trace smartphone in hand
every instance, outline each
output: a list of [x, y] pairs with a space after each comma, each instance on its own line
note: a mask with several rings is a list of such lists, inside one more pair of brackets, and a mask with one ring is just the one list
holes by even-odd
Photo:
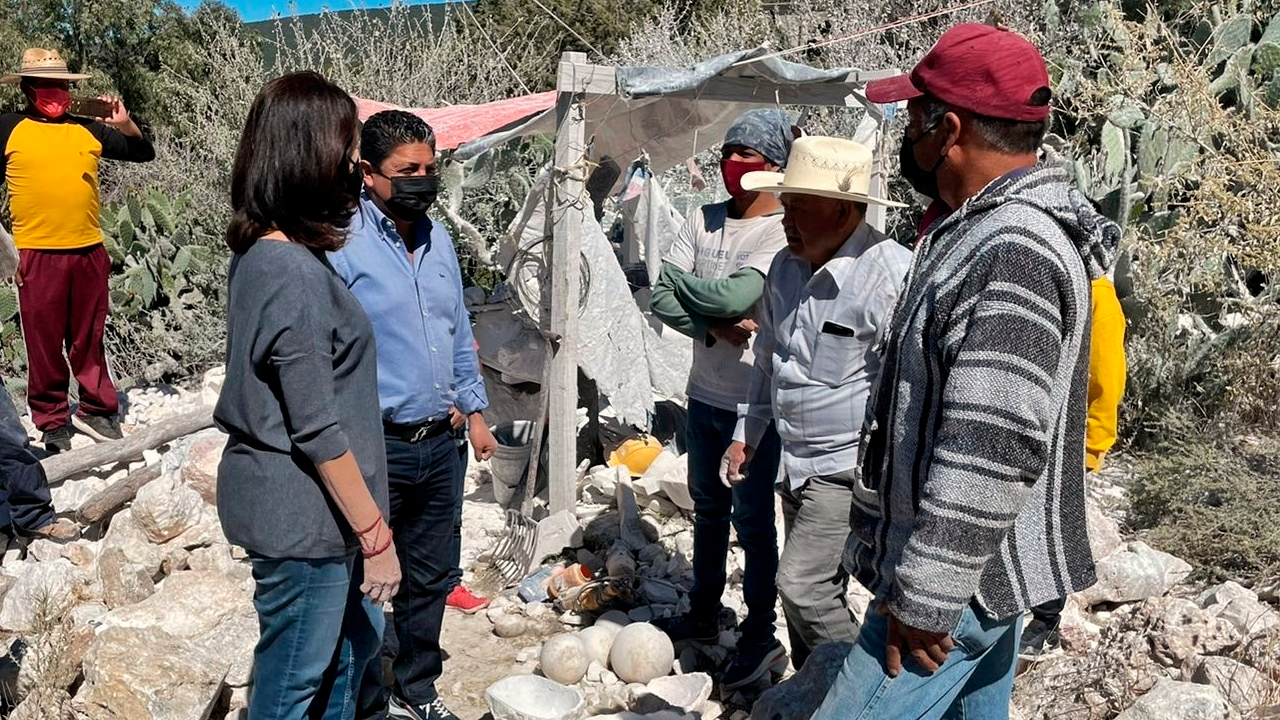
[[97, 98], [89, 98], [73, 97], [70, 108], [71, 113], [78, 116], [102, 119], [111, 117], [114, 112], [114, 104]]

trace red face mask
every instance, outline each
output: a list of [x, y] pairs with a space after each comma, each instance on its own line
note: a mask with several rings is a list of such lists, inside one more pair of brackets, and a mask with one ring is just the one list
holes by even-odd
[[71, 106], [71, 95], [69, 89], [53, 87], [54, 88], [33, 88], [33, 105], [38, 112], [50, 119], [56, 119], [66, 114]]
[[741, 184], [742, 177], [749, 172], [763, 170], [766, 163], [764, 161], [750, 162], [728, 159], [722, 159], [720, 167], [724, 185], [731, 197], [738, 197], [746, 193]]

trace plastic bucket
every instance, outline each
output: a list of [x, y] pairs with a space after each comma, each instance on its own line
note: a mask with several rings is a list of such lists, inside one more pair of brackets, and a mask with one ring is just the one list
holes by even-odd
[[526, 474], [532, 450], [531, 445], [535, 423], [527, 420], [517, 420], [499, 424], [490, 428], [498, 447], [489, 461], [489, 467], [493, 480], [493, 489], [495, 500], [499, 505], [506, 506], [511, 500]]

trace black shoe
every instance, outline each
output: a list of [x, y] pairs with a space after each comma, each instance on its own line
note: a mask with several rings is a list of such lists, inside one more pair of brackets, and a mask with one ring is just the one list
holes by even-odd
[[71, 422], [78, 430], [99, 442], [122, 439], [123, 435], [119, 421], [113, 417], [97, 415], [74, 415]]
[[399, 699], [393, 694], [390, 698], [389, 702], [387, 718], [401, 720], [460, 720], [457, 716], [448, 709], [442, 701], [438, 698], [429, 703], [421, 705], [414, 705]]
[[691, 615], [687, 614], [666, 618], [662, 618], [654, 620], [650, 623], [667, 634], [673, 643], [689, 640], [706, 643], [718, 640], [719, 636], [719, 625], [714, 621], [696, 619]]
[[1060, 646], [1060, 641], [1058, 628], [1060, 620], [1056, 619], [1050, 624], [1038, 618], [1034, 618], [1024, 627], [1020, 643], [1018, 657], [1027, 660], [1035, 660], [1045, 653], [1057, 650]]
[[724, 691], [732, 691], [749, 684], [764, 676], [771, 667], [786, 662], [787, 654], [785, 649], [777, 639], [772, 637], [764, 644], [741, 646], [731, 659], [729, 664], [721, 679], [721, 686]]
[[42, 434], [42, 441], [48, 454], [55, 454], [64, 451], [70, 451], [72, 447], [71, 439], [72, 433], [70, 426], [65, 425], [46, 431]]

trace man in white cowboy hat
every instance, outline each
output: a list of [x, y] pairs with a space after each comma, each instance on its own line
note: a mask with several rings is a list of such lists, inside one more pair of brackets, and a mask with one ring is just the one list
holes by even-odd
[[[57, 51], [31, 47], [23, 53], [20, 70], [0, 77], [0, 83], [19, 85], [29, 104], [23, 112], [0, 114], [0, 176], [8, 185], [14, 240], [21, 256], [15, 280], [20, 294], [20, 313], [29, 370], [27, 395], [34, 422], [48, 452], [71, 449], [71, 424], [97, 440], [120, 439], [117, 397], [103, 347], [103, 334], [109, 302], [107, 282], [112, 263], [103, 245], [98, 187], [98, 158], [143, 162], [153, 159], [155, 151], [118, 98], [103, 97], [110, 114], [99, 121], [69, 115], [71, 104], [70, 84], [90, 76], [71, 72]], [[71, 415], [67, 389], [73, 372], [79, 385], [79, 407], [74, 419]]]
[[722, 473], [733, 484], [756, 471], [751, 458], [765, 427], [773, 420], [781, 437], [786, 480], [781, 489], [786, 535], [777, 581], [791, 639], [792, 664], [798, 669], [818, 644], [854, 640], [859, 630], [846, 598], [848, 576], [839, 559], [849, 532], [849, 516], [865, 403], [880, 366], [876, 348], [902, 285], [912, 254], [864, 222], [868, 204], [901, 206], [868, 194], [873, 153], [858, 142], [814, 135], [795, 141], [784, 173], [754, 172], [743, 177], [744, 188], [781, 194], [787, 247], [773, 259], [759, 313], [754, 368], [746, 402], [740, 409], [733, 443], [724, 454]]

